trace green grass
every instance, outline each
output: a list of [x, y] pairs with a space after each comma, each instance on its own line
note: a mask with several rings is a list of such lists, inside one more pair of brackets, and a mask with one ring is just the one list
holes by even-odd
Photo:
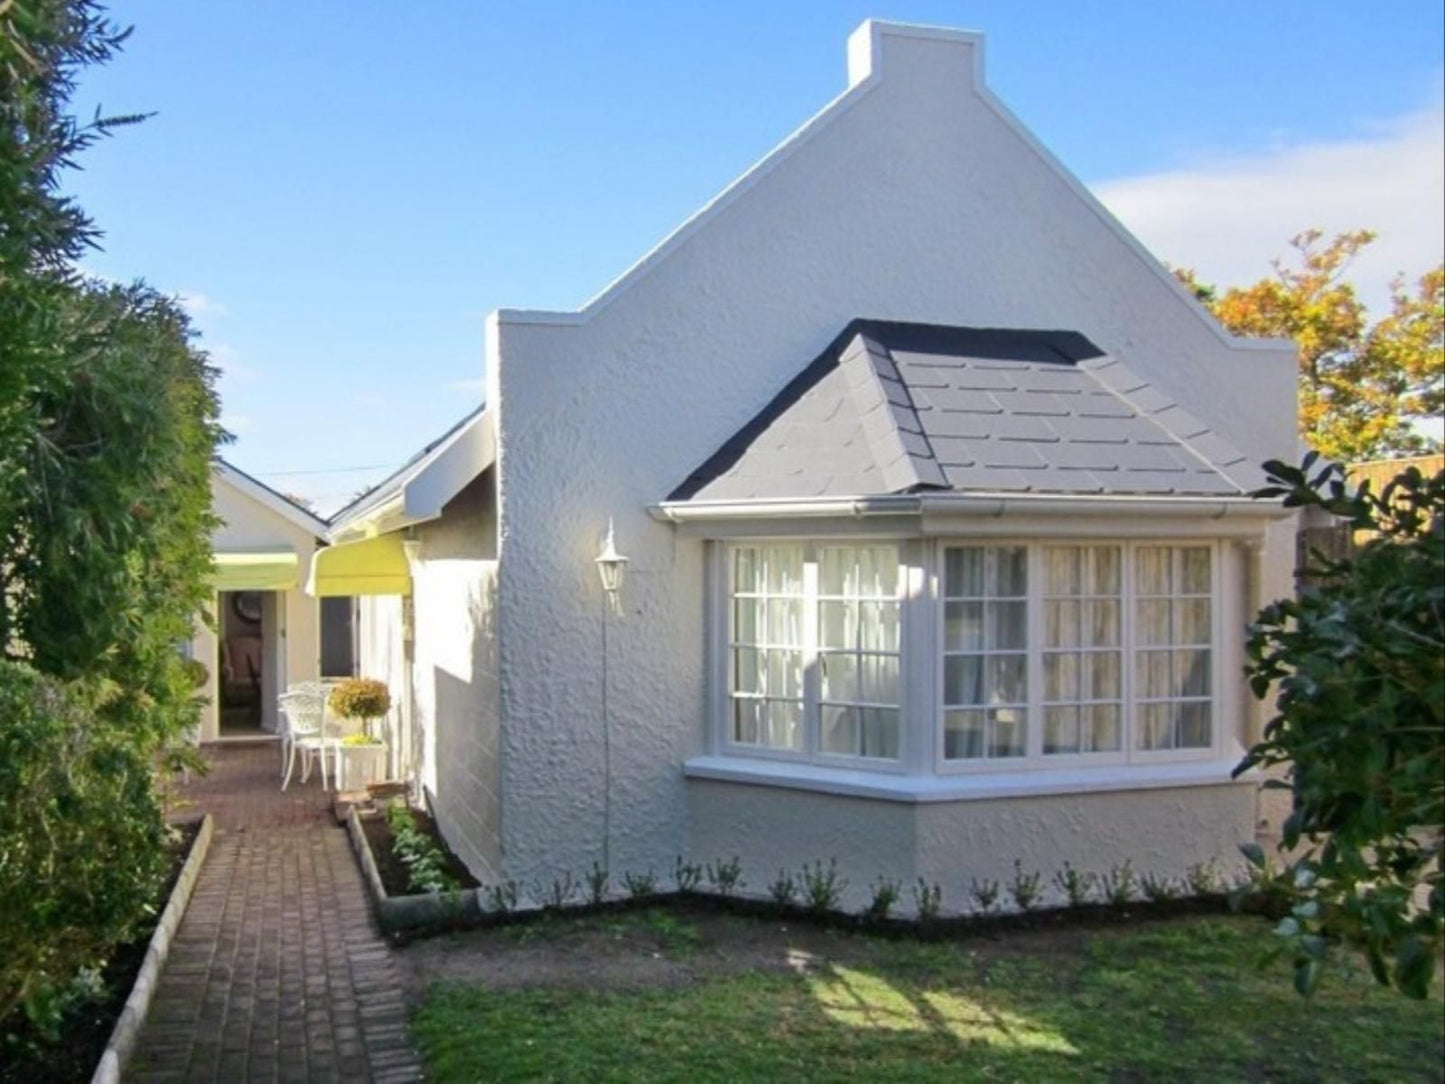
[[[1442, 1080], [1445, 1047], [1439, 998], [1421, 1004], [1375, 987], [1362, 971], [1337, 972], [1313, 1000], [1295, 996], [1283, 964], [1261, 972], [1256, 962], [1271, 938], [1267, 927], [1252, 919], [1221, 918], [1157, 923], [1131, 932], [1078, 935], [1072, 939], [934, 944], [841, 938], [834, 960], [812, 959], [798, 970], [721, 975], [683, 987], [626, 993], [537, 989], [500, 993], [456, 985], [434, 987], [414, 1017], [413, 1030], [437, 1081], [629, 1081], [878, 1080], [916, 1082], [975, 1080], [1158, 1080], [1381, 1081]], [[779, 956], [787, 952], [787, 934], [779, 933]]]

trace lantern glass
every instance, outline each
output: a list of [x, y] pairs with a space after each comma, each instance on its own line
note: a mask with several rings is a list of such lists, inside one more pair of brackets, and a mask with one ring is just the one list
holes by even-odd
[[615, 596], [620, 590], [628, 558], [619, 553], [616, 548], [613, 525], [609, 519], [608, 531], [602, 551], [596, 559], [596, 563], [603, 588], [608, 595]]

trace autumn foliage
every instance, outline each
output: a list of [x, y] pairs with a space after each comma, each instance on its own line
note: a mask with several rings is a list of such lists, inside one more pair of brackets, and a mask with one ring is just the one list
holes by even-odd
[[1325, 244], [1320, 230], [1308, 230], [1290, 240], [1297, 258], [1291, 263], [1276, 259], [1273, 274], [1249, 286], [1218, 290], [1199, 282], [1191, 270], [1174, 272], [1231, 332], [1247, 337], [1291, 337], [1299, 348], [1300, 433], [1309, 445], [1326, 457], [1344, 463], [1431, 451], [1435, 444], [1412, 425], [1417, 420], [1440, 417], [1445, 404], [1445, 264], [1428, 271], [1411, 286], [1402, 275], [1392, 283], [1391, 311], [1373, 321], [1345, 274], [1353, 258], [1376, 238], [1370, 230], [1341, 233]]

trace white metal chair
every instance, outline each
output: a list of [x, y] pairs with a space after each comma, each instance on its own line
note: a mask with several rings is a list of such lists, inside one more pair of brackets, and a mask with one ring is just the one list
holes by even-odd
[[324, 718], [324, 700], [313, 691], [294, 689], [279, 697], [278, 704], [282, 717], [283, 791], [288, 787], [298, 753], [302, 756], [302, 783], [308, 780], [313, 755], [319, 755], [323, 790], [328, 788], [326, 753], [329, 741], [325, 733]]

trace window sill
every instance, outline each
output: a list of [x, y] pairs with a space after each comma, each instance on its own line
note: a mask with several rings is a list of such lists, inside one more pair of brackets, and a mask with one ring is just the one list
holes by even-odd
[[1257, 785], [1251, 774], [1237, 779], [1230, 777], [1238, 759], [1024, 771], [970, 775], [891, 775], [732, 756], [702, 756], [685, 761], [682, 772], [688, 778], [787, 788], [841, 796], [886, 800], [913, 804], [1222, 785]]

